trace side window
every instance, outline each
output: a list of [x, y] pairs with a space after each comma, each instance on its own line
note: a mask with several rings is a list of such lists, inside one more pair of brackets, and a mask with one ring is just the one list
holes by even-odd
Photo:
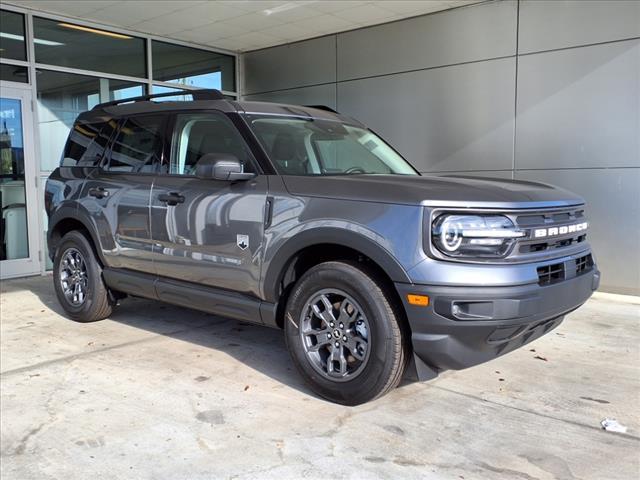
[[163, 132], [164, 116], [145, 116], [129, 117], [122, 123], [114, 140], [109, 162], [105, 169], [112, 172], [154, 172], [159, 164]]
[[233, 155], [243, 164], [245, 172], [255, 172], [253, 158], [248, 147], [234, 125], [223, 114], [207, 113], [197, 113], [193, 114], [177, 114], [171, 149], [171, 156], [169, 165], [164, 168], [164, 173], [183, 175], [195, 175], [197, 164], [205, 154]]
[[61, 166], [78, 166], [87, 167], [99, 165], [110, 137], [113, 132], [115, 121], [110, 119], [105, 119], [101, 121], [91, 122], [76, 122], [70, 132], [63, 154]]

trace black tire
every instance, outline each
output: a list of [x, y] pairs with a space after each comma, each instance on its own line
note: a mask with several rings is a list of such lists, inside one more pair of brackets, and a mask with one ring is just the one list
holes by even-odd
[[[57, 248], [54, 260], [53, 275], [54, 287], [59, 301], [68, 316], [73, 320], [79, 322], [91, 322], [101, 320], [109, 316], [112, 312], [112, 302], [102, 276], [102, 267], [98, 261], [91, 245], [85, 236], [80, 231], [71, 231], [62, 238]], [[65, 294], [62, 278], [66, 273], [65, 260], [68, 254], [77, 257], [76, 251], [81, 255], [86, 273], [83, 277], [83, 289], [82, 302], [75, 302]]]
[[[345, 405], [356, 405], [368, 402], [385, 394], [396, 387], [402, 378], [409, 356], [408, 336], [403, 328], [400, 307], [382, 283], [377, 281], [374, 273], [361, 264], [333, 261], [320, 264], [307, 271], [295, 285], [288, 300], [284, 318], [286, 344], [295, 365], [312, 390], [323, 398]], [[332, 311], [333, 317], [341, 312], [340, 294], [335, 292], [342, 292], [353, 300], [362, 311], [362, 315], [367, 321], [367, 336], [366, 358], [360, 363], [351, 354], [351, 350], [345, 349], [351, 362], [358, 364], [356, 371], [345, 376], [337, 378], [329, 378], [329, 360], [333, 359], [333, 348], [338, 346], [337, 337], [326, 341], [332, 344], [320, 347], [328, 357], [323, 365], [322, 355], [316, 353], [317, 342], [307, 340], [310, 336], [301, 332], [310, 330], [311, 322], [322, 317], [312, 313], [314, 300], [322, 297], [325, 291], [337, 303], [328, 302], [335, 307]], [[333, 362], [333, 369], [342, 367], [343, 362]], [[311, 339], [321, 337], [316, 333], [311, 333]], [[325, 328], [326, 321], [321, 321], [322, 326], [315, 329]], [[327, 339], [331, 330], [328, 326]]]

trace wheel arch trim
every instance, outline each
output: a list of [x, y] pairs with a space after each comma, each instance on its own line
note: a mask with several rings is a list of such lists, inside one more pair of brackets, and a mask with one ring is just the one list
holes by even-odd
[[266, 271], [263, 277], [263, 288], [265, 300], [272, 302], [278, 301], [280, 283], [292, 260], [304, 249], [318, 245], [329, 244], [352, 249], [369, 258], [385, 271], [393, 282], [411, 283], [410, 278], [404, 268], [390, 252], [370, 238], [360, 233], [333, 227], [318, 227], [304, 230], [289, 239], [279, 247], [277, 251], [266, 265]]
[[66, 220], [71, 220], [79, 222], [84, 227], [91, 237], [90, 239], [93, 244], [95, 251], [103, 265], [105, 264], [105, 259], [103, 255], [100, 241], [95, 229], [95, 225], [91, 218], [90, 214], [76, 206], [62, 206], [51, 215], [49, 222], [49, 226], [47, 234], [47, 238], [49, 250], [49, 256], [52, 257], [55, 255], [55, 245], [53, 245], [51, 233], [56, 230], [60, 223]]

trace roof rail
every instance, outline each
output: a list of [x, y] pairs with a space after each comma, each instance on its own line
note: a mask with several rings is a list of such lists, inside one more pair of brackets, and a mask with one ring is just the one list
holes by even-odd
[[196, 90], [186, 90], [145, 95], [141, 96], [122, 99], [98, 104], [92, 108], [95, 109], [128, 103], [132, 103], [152, 100], [156, 98], [186, 95], [191, 95], [194, 101], [197, 100], [221, 100], [225, 98], [223, 94], [219, 90], [213, 89], [198, 89]]
[[305, 105], [305, 107], [318, 109], [338, 114], [338, 112], [330, 107], [329, 107], [325, 105]]

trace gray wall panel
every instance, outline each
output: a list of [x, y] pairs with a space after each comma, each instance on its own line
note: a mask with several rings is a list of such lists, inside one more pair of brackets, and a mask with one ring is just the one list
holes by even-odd
[[243, 56], [245, 73], [244, 93], [248, 94], [332, 82], [336, 82], [336, 41], [335, 34], [310, 40], [248, 53]]
[[338, 80], [343, 80], [478, 60], [515, 54], [517, 2], [510, 0], [482, 5], [475, 5], [411, 19], [344, 33], [338, 35]]
[[589, 237], [602, 273], [602, 290], [627, 294], [640, 295], [640, 191], [640, 169], [595, 169], [591, 170], [569, 170], [516, 172], [516, 178], [554, 184], [571, 190], [583, 196], [587, 202], [590, 221]]
[[338, 110], [359, 119], [370, 126], [388, 140], [421, 171], [503, 170], [512, 168], [513, 135], [514, 131], [515, 59], [496, 60], [338, 83]]
[[334, 82], [330, 84], [320, 85], [272, 92], [245, 96], [245, 100], [258, 101], [262, 101], [293, 104], [296, 105], [324, 105], [336, 109], [336, 86]]
[[252, 93], [282, 90], [248, 98], [302, 104], [325, 104], [365, 122], [399, 149], [419, 170], [437, 175], [457, 173], [466, 175], [537, 180], [566, 187], [583, 195], [590, 204], [591, 236], [599, 264], [604, 273], [602, 290], [640, 295], [640, 53], [640, 41], [628, 38], [640, 35], [640, 0], [627, 2], [599, 1], [567, 2], [524, 1], [520, 4], [520, 52], [530, 52], [518, 57], [516, 96], [516, 57], [498, 59], [494, 57], [515, 55], [516, 3], [511, 1], [485, 3], [379, 26], [338, 34], [336, 44], [324, 38], [250, 53], [245, 64], [247, 81]]
[[516, 154], [516, 168], [564, 168], [583, 167], [640, 166], [640, 40], [632, 40], [602, 45], [529, 55], [520, 57], [518, 69], [518, 108]]
[[520, 6], [519, 33], [519, 53], [547, 50], [630, 38], [640, 36], [640, 1], [636, 0], [619, 1], [615, 0], [564, 1], [554, 0], [522, 0]]

